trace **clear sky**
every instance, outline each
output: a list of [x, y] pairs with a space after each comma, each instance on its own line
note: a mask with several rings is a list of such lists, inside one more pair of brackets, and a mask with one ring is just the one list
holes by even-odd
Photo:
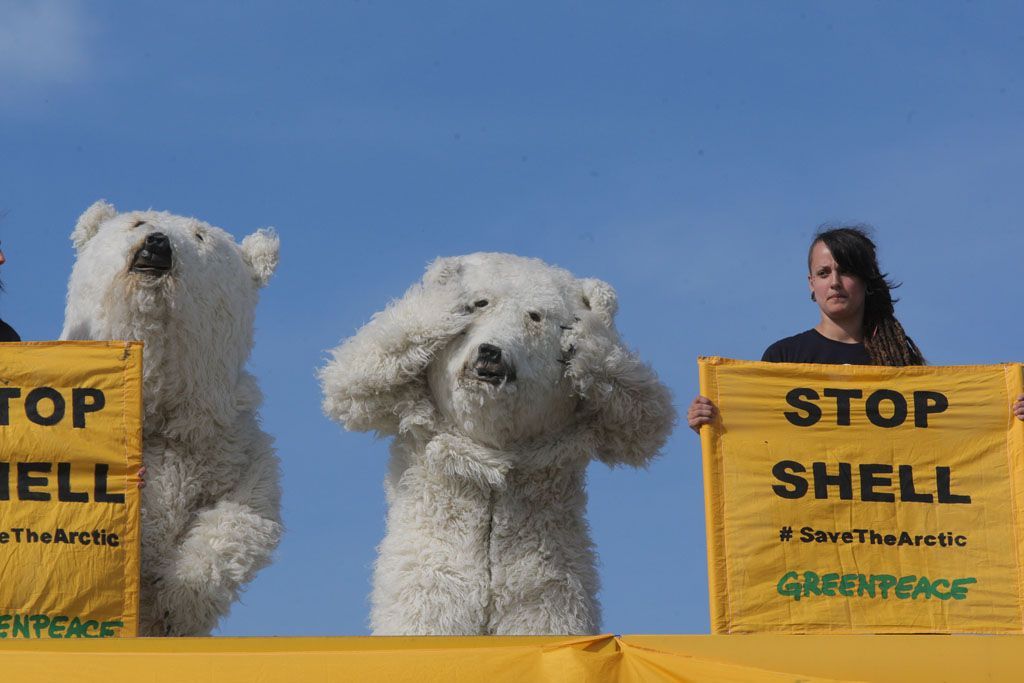
[[[27, 339], [53, 339], [61, 330], [65, 285], [74, 257], [68, 237], [80, 212], [101, 197], [125, 210], [155, 208], [198, 217], [241, 236], [271, 224], [282, 236], [282, 265], [260, 301], [252, 366], [267, 396], [262, 418], [283, 462], [285, 537], [274, 565], [262, 572], [218, 632], [227, 635], [366, 634], [371, 565], [383, 531], [386, 442], [342, 430], [322, 416], [315, 371], [330, 349], [411, 284], [434, 257], [486, 250], [535, 256], [618, 288], [620, 331], [671, 387], [681, 414], [695, 392], [698, 354], [757, 359], [770, 342], [814, 326], [818, 315], [806, 288], [806, 248], [821, 222], [865, 222], [874, 226], [883, 267], [903, 283], [897, 314], [932, 364], [974, 364], [1024, 359], [1021, 297], [1024, 292], [1024, 7], [1014, 2], [370, 2], [73, 2], [0, 1], [0, 207], [6, 293], [0, 296], [0, 314]], [[698, 439], [683, 424], [648, 471], [591, 467], [589, 517], [600, 556], [605, 630], [619, 633], [700, 633], [708, 630], [704, 519]]]

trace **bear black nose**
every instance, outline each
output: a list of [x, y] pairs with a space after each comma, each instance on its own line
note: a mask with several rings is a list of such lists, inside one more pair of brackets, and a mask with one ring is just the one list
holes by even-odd
[[158, 232], [153, 232], [146, 236], [144, 244], [145, 249], [154, 255], [169, 255], [171, 251], [170, 241], [165, 234]]
[[478, 346], [478, 360], [487, 363], [499, 363], [501, 360], [501, 348], [485, 343]]

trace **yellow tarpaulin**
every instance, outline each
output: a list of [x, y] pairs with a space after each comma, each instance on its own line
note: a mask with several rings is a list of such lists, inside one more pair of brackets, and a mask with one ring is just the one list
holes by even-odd
[[142, 344], [122, 342], [34, 342], [0, 345], [0, 576], [0, 638], [98, 638], [135, 635], [137, 628], [139, 569], [139, 495], [136, 482], [141, 461], [141, 406]]
[[114, 683], [205, 681], [212, 683], [296, 681], [418, 683], [638, 683], [667, 681], [713, 683], [872, 681], [883, 683], [933, 683], [937, 681], [1019, 681], [1024, 667], [1024, 641], [1014, 636], [963, 637], [899, 636], [793, 636], [771, 635], [731, 636], [604, 636], [584, 638], [556, 637], [286, 638], [126, 639], [99, 641], [7, 641], [0, 643], [4, 674], [11, 680], [63, 680]]
[[716, 633], [786, 632], [796, 633], [1022, 633], [1022, 541], [1020, 513], [1024, 492], [1024, 424], [1010, 415], [1011, 399], [1022, 391], [1022, 365], [899, 368], [765, 363], [708, 358], [700, 359], [701, 390], [720, 410], [714, 423], [702, 428], [707, 512], [712, 630]]

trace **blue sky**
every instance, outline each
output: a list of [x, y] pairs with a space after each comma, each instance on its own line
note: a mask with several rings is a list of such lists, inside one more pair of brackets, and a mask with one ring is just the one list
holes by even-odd
[[[342, 430], [321, 415], [315, 372], [325, 353], [415, 280], [434, 257], [485, 250], [534, 256], [615, 285], [620, 296], [619, 330], [672, 388], [681, 413], [695, 392], [698, 354], [757, 359], [770, 342], [813, 326], [818, 314], [806, 291], [806, 247], [821, 222], [865, 222], [874, 226], [884, 268], [903, 283], [897, 314], [932, 364], [967, 364], [1022, 360], [1021, 286], [1024, 200], [1024, 10], [1019, 3], [611, 2], [28, 2], [0, 3], [0, 210], [0, 238], [8, 258], [0, 314], [27, 339], [54, 339], [61, 329], [65, 288], [73, 257], [68, 237], [79, 213], [102, 197], [123, 209], [157, 208], [201, 218], [241, 236], [273, 224], [282, 238], [282, 266], [261, 299], [252, 367], [267, 396], [262, 416], [283, 461], [287, 534], [274, 565], [263, 571], [219, 630], [224, 635], [365, 634], [371, 563], [383, 532], [386, 443]], [[709, 629], [699, 440], [681, 425], [658, 461], [644, 472], [591, 466], [589, 516], [601, 560], [605, 630], [619, 633], [701, 633]]]

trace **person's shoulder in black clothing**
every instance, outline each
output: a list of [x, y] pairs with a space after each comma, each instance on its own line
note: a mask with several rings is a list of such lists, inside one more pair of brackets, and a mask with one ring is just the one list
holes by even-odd
[[0, 342], [20, 342], [21, 338], [13, 328], [2, 320], [0, 320]]
[[761, 359], [764, 362], [801, 362], [792, 359], [797, 355], [798, 350], [804, 347], [808, 343], [804, 340], [810, 332], [810, 330], [798, 334], [781, 339], [771, 344], [764, 352]]
[[863, 343], [846, 343], [828, 339], [812, 328], [802, 333], [777, 341], [767, 348], [762, 357], [762, 361], [771, 362], [870, 365], [871, 361]]

